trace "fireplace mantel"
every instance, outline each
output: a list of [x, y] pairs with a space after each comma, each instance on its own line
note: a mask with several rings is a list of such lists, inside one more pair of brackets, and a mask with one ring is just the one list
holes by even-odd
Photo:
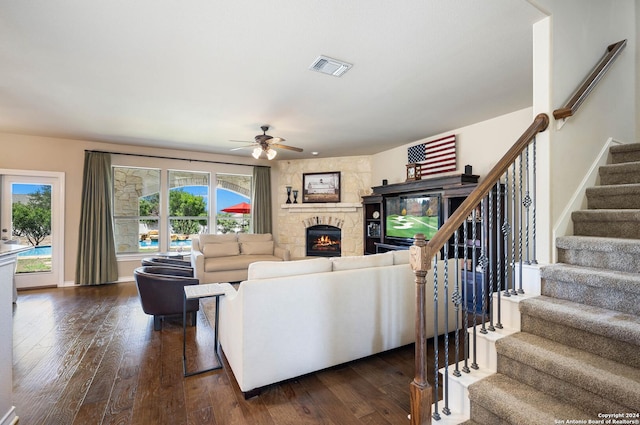
[[296, 204], [290, 203], [292, 204], [281, 204], [281, 209], [287, 209], [289, 213], [303, 213], [320, 212], [324, 213], [329, 212], [356, 212], [362, 207], [362, 203], [302, 203]]

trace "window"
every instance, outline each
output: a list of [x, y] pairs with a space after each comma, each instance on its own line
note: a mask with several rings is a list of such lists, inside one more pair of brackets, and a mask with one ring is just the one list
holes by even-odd
[[223, 174], [216, 174], [217, 183], [216, 190], [216, 233], [249, 233], [251, 220], [251, 201], [252, 177], [247, 175]]
[[191, 243], [191, 236], [202, 233], [208, 233], [209, 223], [208, 203], [209, 195], [209, 173], [168, 170], [169, 194], [168, 200], [170, 245], [170, 251], [190, 251]]
[[[226, 165], [216, 165], [217, 173], [207, 165], [185, 165], [188, 169], [178, 169], [184, 162], [165, 161], [138, 159], [134, 163], [127, 157], [113, 165], [113, 197], [116, 250], [117, 255], [138, 254], [154, 254], [170, 251], [189, 253], [193, 236], [202, 233], [227, 233], [250, 232], [252, 176], [246, 174], [252, 168]], [[135, 165], [138, 163], [154, 165], [146, 168]]]
[[160, 234], [159, 230], [160, 210], [160, 169], [155, 169], [124, 167], [113, 167], [113, 194], [114, 226], [117, 254], [152, 252], [159, 252]]

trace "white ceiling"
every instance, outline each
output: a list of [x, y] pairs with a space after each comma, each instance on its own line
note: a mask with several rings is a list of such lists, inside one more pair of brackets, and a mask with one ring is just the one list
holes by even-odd
[[[30, 1], [0, 0], [0, 131], [191, 150], [248, 156], [250, 151], [229, 151], [238, 145], [229, 139], [252, 141], [264, 123], [272, 126], [268, 134], [285, 138], [287, 144], [304, 148], [304, 153], [280, 151], [278, 158], [307, 158], [316, 150], [322, 157], [372, 154], [532, 105], [532, 24], [544, 16], [525, 0], [269, 0], [190, 0]], [[340, 78], [309, 71], [309, 66], [321, 54], [352, 63], [354, 67]]]

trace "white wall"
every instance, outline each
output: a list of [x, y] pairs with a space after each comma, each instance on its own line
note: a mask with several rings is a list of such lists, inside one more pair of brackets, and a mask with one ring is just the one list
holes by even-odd
[[[534, 105], [540, 89], [551, 100], [542, 102], [552, 106], [528, 108], [483, 122], [426, 138], [424, 141], [456, 133], [458, 145], [458, 167], [461, 171], [465, 164], [472, 164], [474, 173], [482, 177], [531, 122], [535, 112], [546, 112], [551, 116], [551, 109], [560, 107], [602, 56], [608, 44], [627, 38], [628, 46], [608, 74], [575, 117], [571, 118], [561, 130], [556, 130], [553, 121], [549, 132], [547, 163], [539, 166], [549, 168], [548, 192], [552, 225], [557, 221], [605, 142], [612, 137], [623, 142], [635, 142], [640, 130], [640, 79], [639, 45], [640, 35], [636, 33], [636, 26], [640, 20], [640, 9], [633, 0], [529, 0], [550, 14], [548, 36], [550, 35], [548, 80], [534, 89]], [[65, 281], [73, 281], [77, 248], [77, 225], [84, 149], [111, 150], [223, 160], [225, 157], [191, 152], [154, 149], [54, 138], [0, 134], [0, 144], [6, 148], [0, 158], [0, 168], [28, 169], [65, 172], [67, 188], [65, 228]], [[405, 181], [406, 148], [423, 140], [371, 156], [371, 185], [378, 186], [384, 178], [393, 184]], [[278, 173], [272, 170], [274, 181], [274, 200], [282, 195]], [[237, 157], [226, 157], [231, 162], [245, 162]]]
[[[534, 33], [534, 54], [538, 55], [534, 72], [534, 111], [547, 111], [551, 119], [549, 130], [542, 138], [540, 171], [546, 179], [540, 187], [549, 211], [549, 223], [543, 223], [540, 233], [551, 235], [543, 249], [549, 251], [549, 260], [555, 259], [555, 248], [554, 237], [572, 233], [572, 228], [567, 211], [580, 205], [584, 195], [585, 179], [601, 155], [602, 149], [611, 138], [627, 143], [635, 142], [638, 123], [636, 110], [638, 83], [636, 54], [638, 50], [636, 28], [638, 13], [634, 0], [542, 0], [531, 1], [550, 14], [550, 18], [536, 26]], [[574, 116], [568, 119], [560, 129], [552, 116], [552, 110], [562, 107], [605, 53], [607, 46], [623, 39], [627, 39], [627, 47], [613, 65], [607, 74]]]
[[[635, 107], [636, 137], [640, 136], [640, 67], [640, 7], [636, 2], [635, 9], [635, 49], [636, 61], [635, 65], [636, 85], [635, 95], [636, 99]], [[633, 141], [637, 141], [637, 139]]]
[[[80, 212], [81, 190], [85, 149], [118, 152], [145, 155], [152, 155], [247, 164], [247, 166], [235, 166], [219, 164], [208, 164], [209, 169], [205, 170], [206, 163], [182, 161], [173, 161], [133, 156], [119, 156], [111, 162], [120, 165], [130, 165], [154, 167], [159, 166], [171, 167], [175, 169], [209, 171], [214, 172], [228, 172], [251, 173], [253, 164], [270, 165], [266, 160], [256, 161], [251, 157], [224, 156], [191, 151], [173, 150], [57, 138], [0, 133], [0, 146], [6, 147], [0, 157], [0, 168], [13, 169], [65, 172], [65, 201], [64, 280], [67, 285], [75, 280], [75, 274], [78, 240], [78, 227]], [[130, 260], [119, 259], [118, 270], [121, 279], [132, 278], [134, 268], [140, 265], [140, 256], [135, 256]]]
[[381, 185], [382, 179], [387, 179], [389, 184], [404, 182], [406, 178], [407, 148], [414, 145], [453, 134], [456, 134], [457, 158], [457, 173], [463, 172], [465, 164], [472, 165], [474, 174], [480, 175], [480, 180], [486, 175], [501, 157], [514, 143], [533, 121], [532, 108], [527, 108], [485, 121], [425, 138], [409, 144], [373, 155], [372, 160], [372, 184], [376, 186]]
[[543, 0], [538, 2], [551, 13], [551, 103], [553, 108], [561, 108], [604, 54], [607, 46], [623, 39], [627, 39], [627, 47], [575, 116], [571, 117], [561, 129], [557, 130], [554, 122], [550, 129], [551, 184], [551, 215], [553, 223], [557, 220], [604, 144], [609, 137], [628, 143], [635, 141], [636, 133], [636, 57], [636, 17], [635, 2], [631, 0]]

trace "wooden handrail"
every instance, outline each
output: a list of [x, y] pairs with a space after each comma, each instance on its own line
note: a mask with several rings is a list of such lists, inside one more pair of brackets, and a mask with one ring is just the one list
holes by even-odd
[[[549, 124], [548, 114], [542, 113], [536, 116], [532, 123], [486, 176], [445, 222], [429, 242], [425, 244], [425, 238], [423, 234], [415, 234], [414, 245], [410, 247], [410, 265], [415, 275], [416, 291], [416, 309], [415, 376], [410, 385], [410, 404], [411, 412], [410, 417], [411, 425], [431, 425], [432, 390], [426, 378], [427, 369], [426, 362], [426, 291], [425, 287], [427, 274], [432, 265], [432, 260], [449, 240], [456, 230], [460, 228], [469, 215], [481, 201], [492, 189], [500, 179], [528, 146], [538, 133], [546, 130]], [[437, 320], [433, 329], [438, 329]]]
[[608, 70], [614, 61], [626, 45], [627, 41], [626, 39], [608, 46], [607, 51], [598, 64], [584, 81], [578, 89], [565, 104], [565, 106], [554, 111], [553, 115], [556, 120], [567, 118], [573, 115], [600, 80]]
[[[518, 157], [524, 150], [538, 133], [545, 131], [549, 123], [549, 118], [547, 114], [543, 113], [537, 115], [532, 123], [509, 150], [499, 161], [473, 191], [452, 214], [427, 244], [427, 258], [433, 258], [461, 225], [485, 196], [486, 196], [502, 175], [504, 175], [508, 168]], [[431, 263], [427, 262], [429, 268]]]

